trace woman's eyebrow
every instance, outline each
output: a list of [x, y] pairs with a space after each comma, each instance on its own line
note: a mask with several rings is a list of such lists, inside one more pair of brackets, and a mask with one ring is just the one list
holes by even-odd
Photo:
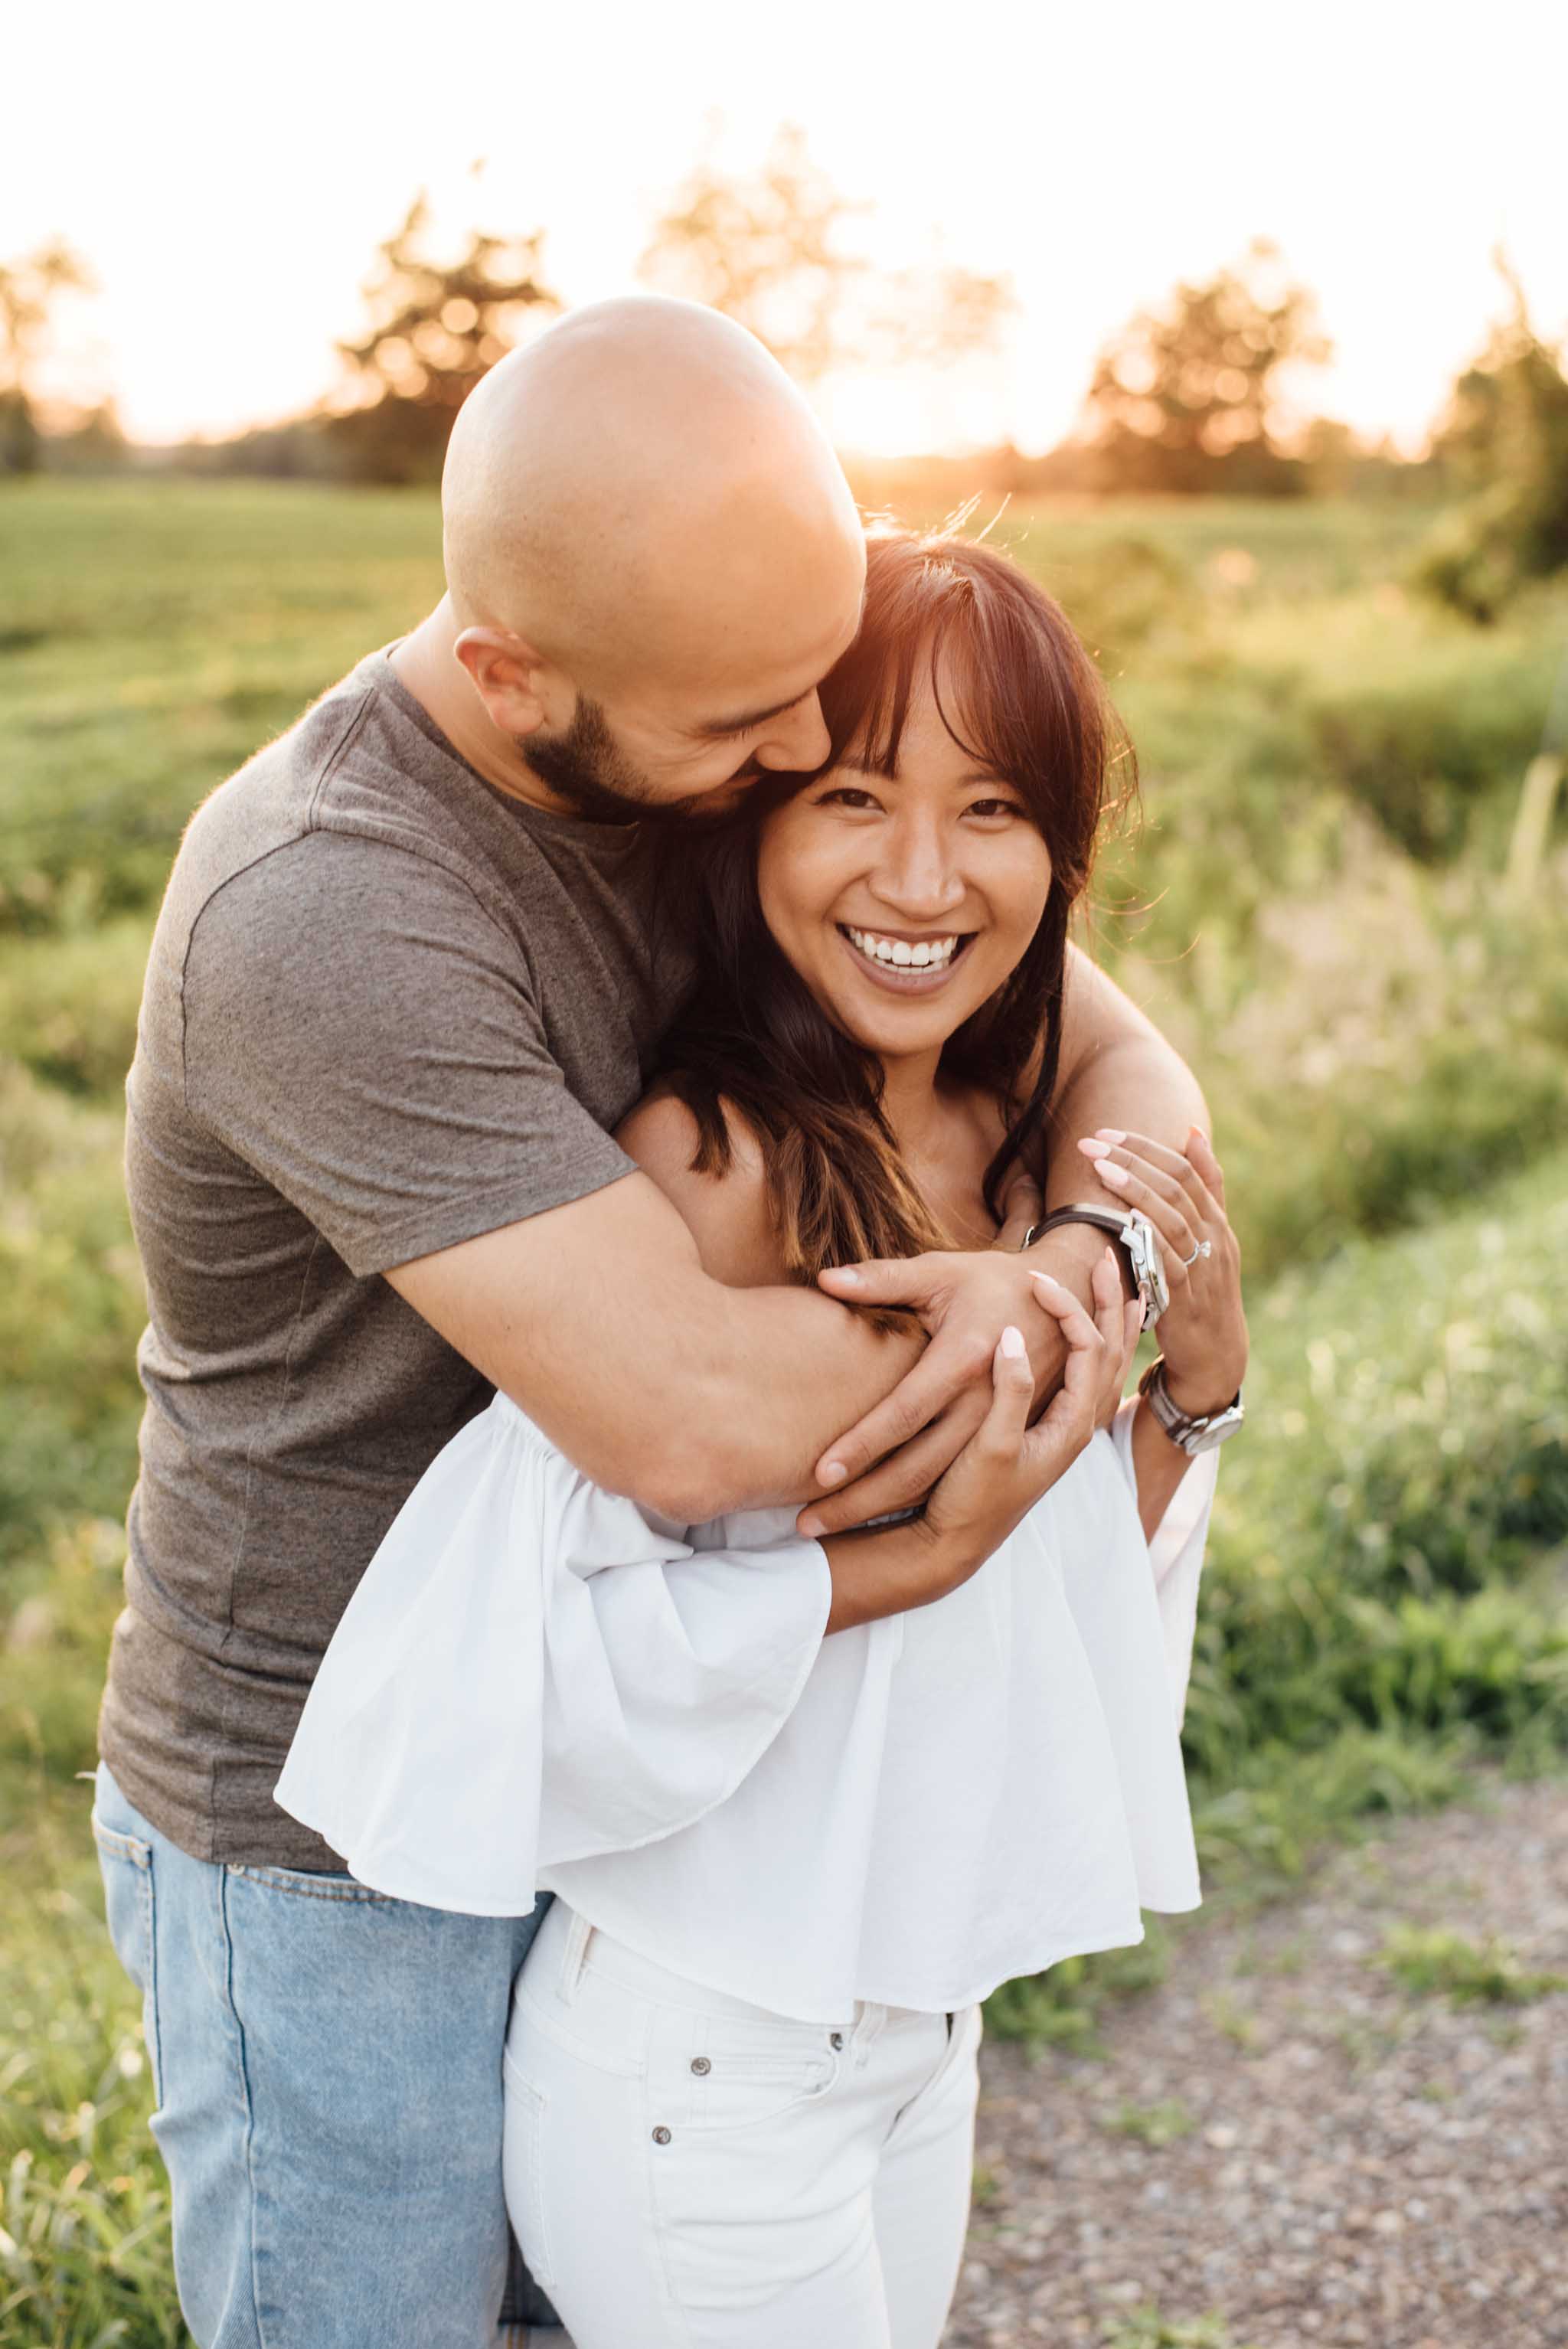
[[[949, 788], [955, 792], [977, 787], [1017, 789], [1009, 777], [995, 770], [977, 768], [952, 779]], [[873, 776], [891, 781], [899, 780], [898, 773], [884, 763], [875, 763], [861, 752], [848, 752], [833, 763], [834, 770]]]

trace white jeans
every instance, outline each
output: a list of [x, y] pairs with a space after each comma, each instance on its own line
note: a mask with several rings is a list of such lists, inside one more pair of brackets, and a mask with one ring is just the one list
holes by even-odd
[[953, 2016], [860, 2003], [837, 2029], [788, 2019], [674, 1975], [593, 1928], [557, 1898], [534, 1941], [518, 1984], [505, 2060], [505, 2180], [508, 2207], [530, 2269], [553, 2300], [577, 2349], [937, 2349], [960, 2264], [970, 2199], [980, 2016], [978, 2006]]

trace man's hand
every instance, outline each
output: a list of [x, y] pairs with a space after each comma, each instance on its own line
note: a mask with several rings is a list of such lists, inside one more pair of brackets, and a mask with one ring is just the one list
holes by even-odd
[[893, 1392], [834, 1444], [816, 1466], [819, 1482], [831, 1489], [831, 1497], [812, 1502], [797, 1523], [809, 1535], [839, 1532], [917, 1502], [936, 1484], [977, 1432], [993, 1402], [993, 1366], [1003, 1329], [1016, 1326], [1025, 1334], [1036, 1412], [1059, 1391], [1068, 1347], [1057, 1311], [1087, 1303], [1092, 1312], [1120, 1293], [1119, 1275], [1102, 1237], [1095, 1235], [1099, 1248], [1088, 1280], [1068, 1287], [1047, 1273], [1042, 1261], [1044, 1245], [1029, 1251], [933, 1252], [910, 1259], [877, 1260], [824, 1271], [819, 1285], [849, 1302], [911, 1306], [930, 1334], [931, 1344]]

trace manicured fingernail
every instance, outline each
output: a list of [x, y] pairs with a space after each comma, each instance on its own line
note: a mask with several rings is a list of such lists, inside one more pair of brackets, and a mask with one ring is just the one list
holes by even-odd
[[837, 1280], [852, 1286], [861, 1284], [861, 1276], [856, 1269], [847, 1268], [832, 1268], [833, 1276]]
[[1111, 1144], [1119, 1144], [1126, 1141], [1125, 1131], [1115, 1129], [1098, 1129], [1097, 1133], [1098, 1138]]
[[1099, 1179], [1116, 1187], [1124, 1186], [1130, 1179], [1130, 1172], [1111, 1161], [1102, 1161], [1099, 1168]]
[[1097, 1138], [1080, 1138], [1076, 1145], [1081, 1153], [1092, 1160], [1099, 1160], [1104, 1158], [1112, 1145]]
[[1209, 1137], [1203, 1130], [1194, 1124], [1190, 1129], [1188, 1140], [1190, 1141], [1195, 1138], [1205, 1145], [1209, 1147]]
[[798, 1521], [798, 1531], [808, 1538], [819, 1536], [823, 1530], [823, 1521], [813, 1514], [807, 1514]]
[[825, 1486], [833, 1487], [844, 1483], [848, 1473], [844, 1464], [836, 1459], [824, 1462], [819, 1472], [818, 1481]]
[[1064, 1285], [1045, 1272], [1031, 1268], [1028, 1275], [1034, 1281], [1065, 1298], [1071, 1294]]
[[1000, 1346], [1003, 1356], [1012, 1360], [1017, 1360], [1026, 1357], [1026, 1350], [1021, 1331], [1015, 1326], [1007, 1325], [1001, 1334]]

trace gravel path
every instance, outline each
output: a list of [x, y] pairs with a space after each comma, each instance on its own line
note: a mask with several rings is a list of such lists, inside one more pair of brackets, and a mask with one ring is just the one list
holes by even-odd
[[1250, 1917], [1199, 1919], [1181, 1935], [1161, 1987], [1107, 2012], [1103, 2061], [995, 2043], [985, 2049], [977, 2158], [980, 2195], [946, 2349], [1024, 2349], [1024, 2344], [1159, 2341], [1133, 2319], [1152, 2303], [1173, 2328], [1216, 2312], [1239, 2349], [1547, 2349], [1568, 2341], [1568, 1994], [1456, 2007], [1443, 1995], [1416, 1995], [1370, 1961], [1394, 1922], [1505, 1940], [1530, 1971], [1568, 1972], [1568, 1786], [1498, 1785], [1472, 1806], [1399, 1824], [1383, 1840], [1336, 1855], [1291, 1899]]

